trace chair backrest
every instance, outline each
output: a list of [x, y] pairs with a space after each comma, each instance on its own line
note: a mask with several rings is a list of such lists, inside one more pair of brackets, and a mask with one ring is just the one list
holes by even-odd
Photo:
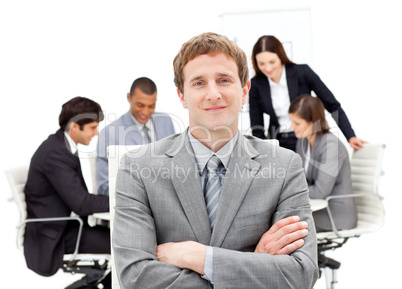
[[379, 194], [378, 187], [380, 177], [382, 173], [382, 169], [383, 157], [385, 148], [385, 144], [367, 144], [362, 148], [353, 152], [351, 159], [352, 185], [354, 194], [363, 194], [363, 197], [359, 197], [355, 198], [358, 214], [358, 223], [357, 228], [368, 232], [378, 230], [383, 224], [385, 212], [382, 202], [382, 198]]
[[317, 234], [317, 239], [330, 239], [354, 237], [362, 234], [376, 231], [382, 227], [384, 221], [385, 213], [382, 201], [383, 197], [379, 195], [378, 186], [380, 177], [382, 173], [382, 166], [385, 144], [372, 144], [367, 144], [362, 148], [353, 152], [351, 159], [351, 175], [353, 191], [353, 195], [348, 195], [348, 197], [354, 197], [357, 206], [358, 220], [356, 228], [330, 232], [321, 232]]
[[27, 207], [26, 203], [24, 190], [28, 175], [28, 166], [20, 166], [18, 167], [12, 168], [5, 171], [5, 174], [9, 183], [12, 192], [13, 198], [16, 204], [19, 211], [20, 217], [17, 234], [17, 248], [23, 253], [25, 226], [26, 225], [22, 223], [27, 219]]
[[354, 193], [373, 193], [378, 194], [378, 188], [379, 178], [382, 173], [382, 168], [383, 156], [385, 148], [385, 144], [367, 144], [362, 148], [353, 152], [351, 159], [352, 183]]
[[[109, 190], [110, 224], [110, 231], [112, 235], [113, 230], [114, 220], [115, 195], [117, 174], [121, 159], [124, 154], [129, 151], [137, 149], [141, 146], [138, 145], [115, 145], [111, 146], [108, 146], [108, 157], [109, 179]], [[117, 274], [116, 275], [116, 270], [112, 269], [112, 289], [120, 289], [120, 287]], [[114, 265], [114, 260], [113, 247], [112, 245], [111, 254], [111, 258], [110, 263], [113, 268]], [[111, 242], [112, 244], [112, 237]]]
[[98, 188], [96, 180], [96, 158], [97, 154], [96, 151], [93, 151], [88, 153], [87, 154], [86, 158], [87, 157], [89, 162], [89, 166], [91, 178], [92, 192], [90, 193], [97, 195], [98, 193]]

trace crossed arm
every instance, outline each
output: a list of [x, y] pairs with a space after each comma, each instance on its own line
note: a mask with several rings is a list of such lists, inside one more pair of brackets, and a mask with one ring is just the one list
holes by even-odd
[[[115, 224], [113, 232], [113, 243], [116, 269], [119, 276], [122, 288], [131, 288], [135, 286], [141, 288], [211, 288], [210, 282], [200, 277], [204, 272], [207, 242], [197, 243], [185, 213], [175, 214], [168, 213], [173, 209], [180, 206], [176, 193], [169, 182], [163, 184], [153, 183], [148, 179], [142, 179], [134, 174], [130, 174], [129, 165], [124, 165], [119, 172], [117, 180], [116, 197]], [[268, 214], [274, 225], [260, 237], [248, 235], [252, 228], [243, 226], [236, 232], [226, 235], [228, 242], [236, 242], [237, 237], [246, 249], [255, 244], [255, 252], [241, 251], [227, 247], [213, 247], [213, 274], [215, 287], [244, 288], [243, 284], [248, 284], [249, 288], [311, 288], [318, 276], [316, 265], [316, 247], [314, 226], [308, 201], [307, 186], [301, 164], [300, 158], [291, 162], [280, 194], [269, 196], [274, 198], [275, 204], [274, 211]], [[157, 188], [163, 188], [163, 194], [156, 193], [161, 189], [145, 190], [147, 185]], [[260, 190], [255, 188], [254, 193], [260, 192], [262, 197], [266, 195]], [[265, 202], [269, 203], [272, 198], [265, 198]], [[310, 227], [310, 232], [307, 232], [307, 223]], [[245, 234], [235, 236], [241, 232]], [[158, 275], [162, 278], [154, 278]]]
[[[273, 255], [287, 255], [293, 252], [303, 246], [304, 242], [303, 238], [308, 235], [307, 222], [301, 221], [298, 216], [291, 216], [278, 221], [261, 237], [254, 252], [257, 253], [265, 253]], [[186, 241], [182, 242], [173, 242], [162, 244], [157, 247], [156, 255], [159, 261], [184, 269], [189, 269], [203, 275], [205, 274], [204, 270], [206, 250], [208, 246], [192, 241]]]

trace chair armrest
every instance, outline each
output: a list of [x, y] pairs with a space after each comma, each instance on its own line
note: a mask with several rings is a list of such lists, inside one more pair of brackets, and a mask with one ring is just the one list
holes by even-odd
[[21, 226], [27, 223], [42, 222], [66, 221], [74, 220], [79, 222], [79, 229], [76, 244], [75, 249], [70, 259], [70, 261], [74, 260], [77, 254], [78, 254], [79, 246], [80, 241], [82, 232], [83, 224], [84, 224], [82, 220], [79, 216], [72, 216], [68, 217], [64, 217], [44, 218], [40, 218], [26, 219], [20, 223], [17, 227], [20, 230]]
[[328, 197], [324, 200], [328, 201], [332, 199], [349, 198], [354, 197], [352, 198], [359, 197], [370, 195], [376, 196], [383, 200], [383, 197], [381, 195], [373, 193], [354, 193], [352, 194], [347, 194], [343, 195], [331, 196]]
[[333, 199], [348, 198], [354, 198], [366, 196], [371, 195], [380, 198], [380, 200], [383, 200], [383, 197], [377, 194], [373, 193], [352, 193], [354, 194], [349, 194], [333, 196], [330, 196], [325, 199], [328, 203], [328, 206], [326, 207], [329, 217], [332, 229], [332, 230], [336, 235], [337, 237], [341, 238], [341, 237], [335, 225], [334, 221], [329, 205], [329, 201]]

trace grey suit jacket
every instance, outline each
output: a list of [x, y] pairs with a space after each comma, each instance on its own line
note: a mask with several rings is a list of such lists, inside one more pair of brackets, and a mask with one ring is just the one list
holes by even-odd
[[[130, 152], [123, 156], [117, 177], [116, 188], [116, 201], [113, 238], [116, 269], [123, 288], [210, 288], [214, 286], [194, 271], [183, 269], [158, 261], [155, 255], [157, 244], [192, 240], [203, 244], [213, 246], [213, 274], [215, 288], [311, 288], [318, 277], [316, 235], [309, 202], [307, 185], [299, 156], [289, 150], [274, 146], [254, 137], [239, 136], [230, 159], [223, 184], [214, 229], [211, 231], [197, 165], [186, 131], [151, 144], [137, 152]], [[309, 224], [309, 234], [305, 239], [305, 245], [291, 254], [278, 256], [253, 252], [260, 238], [277, 220], [293, 215], [297, 215]]]
[[[108, 168], [107, 149], [108, 145], [143, 145], [143, 140], [140, 131], [138, 131], [137, 127], [130, 115], [130, 111], [129, 111], [107, 126], [101, 131], [98, 138], [96, 166], [96, 178], [98, 189], [98, 194], [103, 195], [108, 195], [109, 193]], [[155, 140], [159, 140], [175, 133], [174, 127], [171, 119], [169, 115], [162, 113], [155, 113], [152, 115], [152, 119], [154, 126], [154, 131], [149, 132], [155, 134]]]
[[[309, 194], [311, 199], [324, 199], [330, 196], [335, 196], [348, 194], [352, 194], [351, 171], [348, 153], [345, 147], [339, 139], [331, 133], [325, 134], [317, 134], [311, 151], [310, 162], [306, 176], [309, 187]], [[357, 211], [354, 198], [342, 198], [330, 200], [329, 205], [337, 229], [350, 229], [356, 227], [357, 223]], [[327, 210], [324, 209], [313, 213], [313, 215], [317, 231], [328, 231], [332, 229], [328, 215]], [[307, 138], [297, 140], [296, 152], [300, 154], [304, 165], [306, 161], [305, 155], [309, 144]]]

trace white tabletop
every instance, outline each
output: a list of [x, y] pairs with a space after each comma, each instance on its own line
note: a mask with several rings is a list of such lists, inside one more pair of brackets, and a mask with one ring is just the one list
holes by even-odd
[[108, 212], [102, 212], [100, 213], [94, 213], [93, 215], [94, 217], [99, 219], [104, 220], [110, 221], [110, 213]]
[[311, 207], [313, 211], [317, 211], [326, 208], [328, 206], [328, 202], [326, 200], [322, 199], [310, 199], [310, 201]]
[[[94, 226], [96, 223], [96, 219], [107, 220], [105, 221], [110, 221], [110, 213], [108, 212], [101, 212], [99, 213], [93, 213], [95, 214], [89, 216], [88, 223], [91, 225], [89, 226]], [[313, 211], [317, 211], [325, 208], [328, 206], [328, 202], [326, 200], [320, 199], [310, 199], [310, 201], [311, 207]]]
[[97, 220], [103, 220], [110, 221], [110, 213], [108, 212], [101, 212], [99, 213], [95, 213], [91, 215], [88, 216], [88, 220], [87, 221], [89, 226], [93, 227], [93, 226], [97, 225]]

